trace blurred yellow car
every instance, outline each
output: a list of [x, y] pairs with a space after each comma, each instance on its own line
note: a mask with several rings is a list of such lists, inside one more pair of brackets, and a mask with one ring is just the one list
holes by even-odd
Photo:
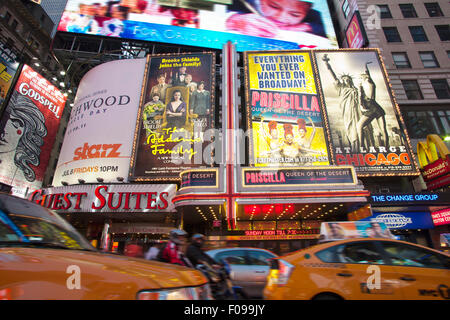
[[108, 300], [112, 299], [127, 300], [186, 300], [207, 299], [211, 297], [207, 278], [200, 272], [194, 269], [141, 259], [99, 252], [68, 223], [52, 211], [32, 202], [5, 194], [0, 194], [0, 300], [49, 300]]
[[379, 238], [358, 238], [354, 239], [335, 241], [321, 244], [281, 257], [273, 259], [267, 283], [264, 292], [264, 298], [271, 300], [317, 300], [344, 299], [369, 300], [375, 299], [388, 300], [408, 300], [412, 299], [423, 300], [450, 300], [450, 255], [445, 253], [422, 246], [402, 241]]

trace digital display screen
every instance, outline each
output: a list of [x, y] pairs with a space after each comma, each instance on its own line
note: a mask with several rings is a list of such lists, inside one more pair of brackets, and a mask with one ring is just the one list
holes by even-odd
[[69, 0], [58, 27], [58, 31], [150, 41], [219, 49], [230, 40], [236, 47], [237, 51], [260, 50], [331, 48], [338, 48], [329, 10], [326, 0], [311, 1], [285, 0], [200, 0], [193, 1], [171, 0], [123, 0], [119, 1], [101, 0]]

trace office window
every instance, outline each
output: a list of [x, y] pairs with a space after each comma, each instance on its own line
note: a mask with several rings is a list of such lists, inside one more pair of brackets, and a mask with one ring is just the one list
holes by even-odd
[[423, 96], [418, 83], [416, 80], [401, 80], [406, 94], [408, 99], [411, 100], [423, 100]]
[[15, 31], [17, 31], [18, 23], [18, 21], [14, 19], [11, 25], [12, 29]]
[[399, 4], [400, 9], [404, 18], [413, 18], [417, 17], [417, 14], [415, 10], [413, 5], [411, 4]]
[[407, 55], [406, 52], [393, 52], [392, 54], [395, 66], [399, 69], [402, 68], [411, 68], [411, 65]]
[[4, 18], [5, 18], [7, 24], [8, 23], [9, 25], [9, 22], [12, 16], [11, 15], [8, 11], [7, 11]]
[[450, 91], [448, 83], [446, 79], [434, 79], [430, 80], [435, 92], [438, 99], [450, 99]]
[[446, 110], [439, 110], [435, 111], [427, 109], [429, 110], [408, 111], [405, 116], [407, 128], [410, 138], [417, 139], [421, 139], [426, 138], [430, 134], [446, 135], [446, 134], [450, 133], [450, 111]]
[[447, 51], [448, 58], [450, 59], [450, 51]]
[[446, 25], [435, 25], [436, 30], [442, 42], [443, 41], [449, 41], [450, 39], [450, 25], [448, 24]]
[[400, 36], [396, 27], [383, 27], [383, 29], [387, 42], [401, 42], [401, 40]]
[[347, 0], [344, 0], [343, 4], [342, 5], [342, 10], [344, 14], [344, 17], [347, 18], [350, 12], [350, 8]]
[[435, 68], [439, 67], [439, 64], [434, 54], [434, 52], [419, 52], [419, 55], [425, 68]]
[[443, 14], [441, 9], [438, 3], [424, 3], [426, 9], [430, 17], [436, 17], [443, 16]]
[[380, 11], [380, 18], [383, 19], [387, 19], [392, 18], [392, 16], [388, 5], [377, 5]]
[[428, 41], [424, 28], [421, 26], [409, 26], [409, 29], [414, 42], [424, 42]]

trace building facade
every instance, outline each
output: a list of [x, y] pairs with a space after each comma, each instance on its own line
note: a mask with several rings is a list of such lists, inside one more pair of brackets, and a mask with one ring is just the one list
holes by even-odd
[[[135, 98], [125, 97], [124, 88], [131, 84], [141, 86], [142, 76], [128, 75], [125, 80], [120, 78], [119, 63], [129, 61], [130, 65], [163, 54], [168, 60], [184, 58], [183, 53], [202, 54], [206, 51], [214, 53], [207, 90], [215, 93], [210, 97], [213, 108], [213, 120], [206, 123], [225, 132], [250, 128], [249, 87], [245, 84], [248, 68], [243, 52], [235, 52], [233, 46], [206, 48], [166, 42], [149, 36], [163, 35], [170, 39], [183, 38], [182, 33], [176, 34], [170, 28], [186, 23], [175, 17], [166, 30], [153, 29], [146, 39], [134, 39], [83, 32], [79, 29], [59, 30], [52, 40], [51, 52], [56, 63], [53, 75], [39, 70], [68, 94], [68, 100], [42, 188], [26, 197], [60, 213], [100, 249], [122, 253], [128, 244], [137, 243], [145, 248], [154, 241], [166, 241], [168, 230], [175, 227], [206, 234], [212, 247], [229, 246], [246, 246], [263, 247], [281, 254], [316, 244], [321, 221], [356, 220], [374, 213], [377, 219], [393, 222], [394, 233], [402, 239], [436, 247], [441, 245], [429, 231], [431, 214], [449, 208], [448, 189], [441, 189], [438, 200], [425, 193], [419, 202], [407, 200], [427, 187], [417, 171], [407, 175], [357, 175], [351, 166], [338, 166], [325, 169], [311, 165], [301, 168], [286, 165], [275, 174], [266, 168], [256, 168], [250, 159], [250, 142], [245, 138], [228, 137], [215, 147], [223, 158], [216, 163], [182, 171], [176, 179], [168, 179], [167, 174], [180, 168], [165, 168], [160, 178], [147, 181], [130, 173], [118, 173], [119, 161], [106, 163], [107, 154], [133, 162], [137, 157], [117, 153], [127, 144], [131, 145], [139, 134], [148, 139], [137, 123], [136, 130], [114, 122], [143, 116], [145, 98], [150, 98], [150, 90], [135, 90]], [[330, 6], [338, 43], [341, 48], [356, 47], [379, 48], [404, 121], [399, 121], [398, 134], [400, 141], [406, 128], [410, 136], [412, 149], [430, 133], [448, 134], [449, 109], [448, 82], [450, 68], [448, 56], [448, 3], [441, 1], [438, 6], [414, 1], [415, 15], [409, 6], [387, 5], [393, 18], [378, 19], [378, 7], [369, 3], [335, 0]], [[11, 24], [27, 17], [11, 1], [2, 13], [10, 35]], [[364, 29], [359, 40], [346, 35], [355, 12], [359, 12]], [[156, 73], [148, 73], [151, 63], [139, 70], [153, 82], [143, 82], [141, 87], [150, 89], [157, 81]], [[160, 69], [168, 68], [164, 81], [174, 80], [179, 70], [166, 62], [159, 65]], [[317, 175], [317, 183], [295, 183], [284, 178]], [[46, 62], [45, 49], [38, 53], [36, 48], [28, 53], [27, 63], [33, 64], [33, 57]], [[127, 114], [117, 115], [115, 120], [99, 117], [102, 112], [109, 115], [126, 105], [130, 110]], [[122, 9], [132, 14], [155, 14], [151, 7]], [[329, 151], [332, 138], [322, 123], [323, 148]], [[409, 229], [402, 223], [415, 220], [419, 211], [429, 218], [427, 223], [414, 222]], [[111, 17], [96, 20], [98, 24], [122, 26]], [[317, 65], [322, 61], [317, 58], [309, 78], [318, 80]], [[321, 123], [326, 111], [316, 109], [315, 124]], [[82, 18], [80, 1], [72, 1], [71, 10], [81, 10], [77, 15]], [[310, 93], [297, 100], [307, 105], [313, 101]], [[337, 175], [343, 179], [337, 183], [319, 183]], [[396, 194], [401, 201], [384, 202], [379, 200]], [[127, 142], [110, 140], [131, 134]], [[73, 137], [84, 137], [77, 144], [69, 143]], [[197, 85], [204, 79], [191, 72]], [[243, 150], [241, 163], [234, 157]], [[65, 170], [60, 169], [71, 163], [75, 166]], [[186, 116], [194, 127], [194, 117]], [[141, 20], [132, 27], [142, 28]], [[446, 224], [439, 232], [448, 232]], [[200, 36], [196, 35], [191, 42], [198, 41]], [[45, 38], [47, 44], [50, 49], [50, 38]], [[263, 122], [262, 117], [251, 120]], [[187, 69], [192, 72], [192, 63]]]

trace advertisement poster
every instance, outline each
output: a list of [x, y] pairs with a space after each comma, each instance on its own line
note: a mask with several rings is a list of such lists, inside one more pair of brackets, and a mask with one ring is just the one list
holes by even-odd
[[361, 18], [359, 11], [355, 11], [355, 12], [347, 28], [345, 33], [347, 42], [349, 48], [361, 48], [366, 46], [368, 41], [367, 42], [367, 37], [365, 31], [364, 25]]
[[447, 208], [445, 209], [433, 212], [431, 212], [431, 214], [432, 220], [435, 226], [450, 224], [450, 208]]
[[430, 229], [434, 228], [430, 212], [373, 212], [373, 216], [362, 219], [363, 221], [378, 222], [384, 223], [389, 229]]
[[317, 185], [329, 186], [346, 185], [355, 185], [357, 180], [352, 167], [335, 167], [304, 168], [306, 167], [292, 168], [279, 168], [276, 170], [272, 170], [272, 168], [267, 168], [243, 169], [243, 175], [242, 179], [244, 187], [253, 186], [260, 186], [272, 188], [275, 186], [290, 186], [295, 187]]
[[40, 188], [45, 174], [65, 104], [66, 98], [60, 91], [28, 65], [24, 65], [11, 97], [0, 122], [0, 182], [15, 187], [16, 192], [20, 192], [23, 197], [27, 193]]
[[0, 40], [0, 110], [5, 100], [9, 90], [12, 85], [12, 82], [19, 66], [19, 64], [16, 59], [17, 59], [17, 55], [5, 44]]
[[321, 241], [328, 241], [348, 239], [357, 238], [388, 238], [393, 239], [393, 236], [388, 228], [384, 223], [380, 222], [356, 221], [354, 222], [323, 222], [320, 227]]
[[59, 31], [116, 37], [219, 49], [230, 40], [236, 47], [237, 51], [258, 50], [279, 50], [307, 48], [338, 48], [327, 0], [309, 1], [283, 0], [208, 0], [186, 1], [164, 0], [69, 0], [58, 27]]
[[244, 56], [246, 69], [246, 92], [248, 129], [251, 129], [250, 156], [250, 163], [255, 166], [293, 166], [316, 165], [329, 165], [326, 136], [321, 109], [321, 105], [314, 77], [310, 53], [306, 51], [284, 51], [282, 52], [246, 52]]
[[173, 180], [179, 180], [181, 172], [190, 168], [204, 166], [211, 163], [212, 142], [210, 129], [214, 129], [215, 113], [215, 53], [187, 54], [176, 55], [156, 55], [148, 57], [143, 96], [136, 125], [136, 130], [130, 174], [132, 179], [144, 181]]
[[127, 183], [134, 130], [136, 121], [145, 69], [146, 59], [130, 59], [108, 62], [97, 66], [89, 71], [80, 82], [71, 112], [53, 181], [53, 186], [61, 186], [65, 184], [80, 184], [79, 179], [87, 183], [98, 183], [97, 177], [104, 182], [114, 182], [123, 181]]
[[317, 65], [323, 99], [330, 129], [332, 151], [336, 165], [353, 165], [359, 176], [382, 175], [418, 175], [417, 166], [411, 152], [410, 142], [404, 127], [399, 110], [392, 97], [378, 51], [374, 50], [367, 50], [359, 51], [350, 49], [336, 51], [319, 50], [315, 52], [315, 61]]

